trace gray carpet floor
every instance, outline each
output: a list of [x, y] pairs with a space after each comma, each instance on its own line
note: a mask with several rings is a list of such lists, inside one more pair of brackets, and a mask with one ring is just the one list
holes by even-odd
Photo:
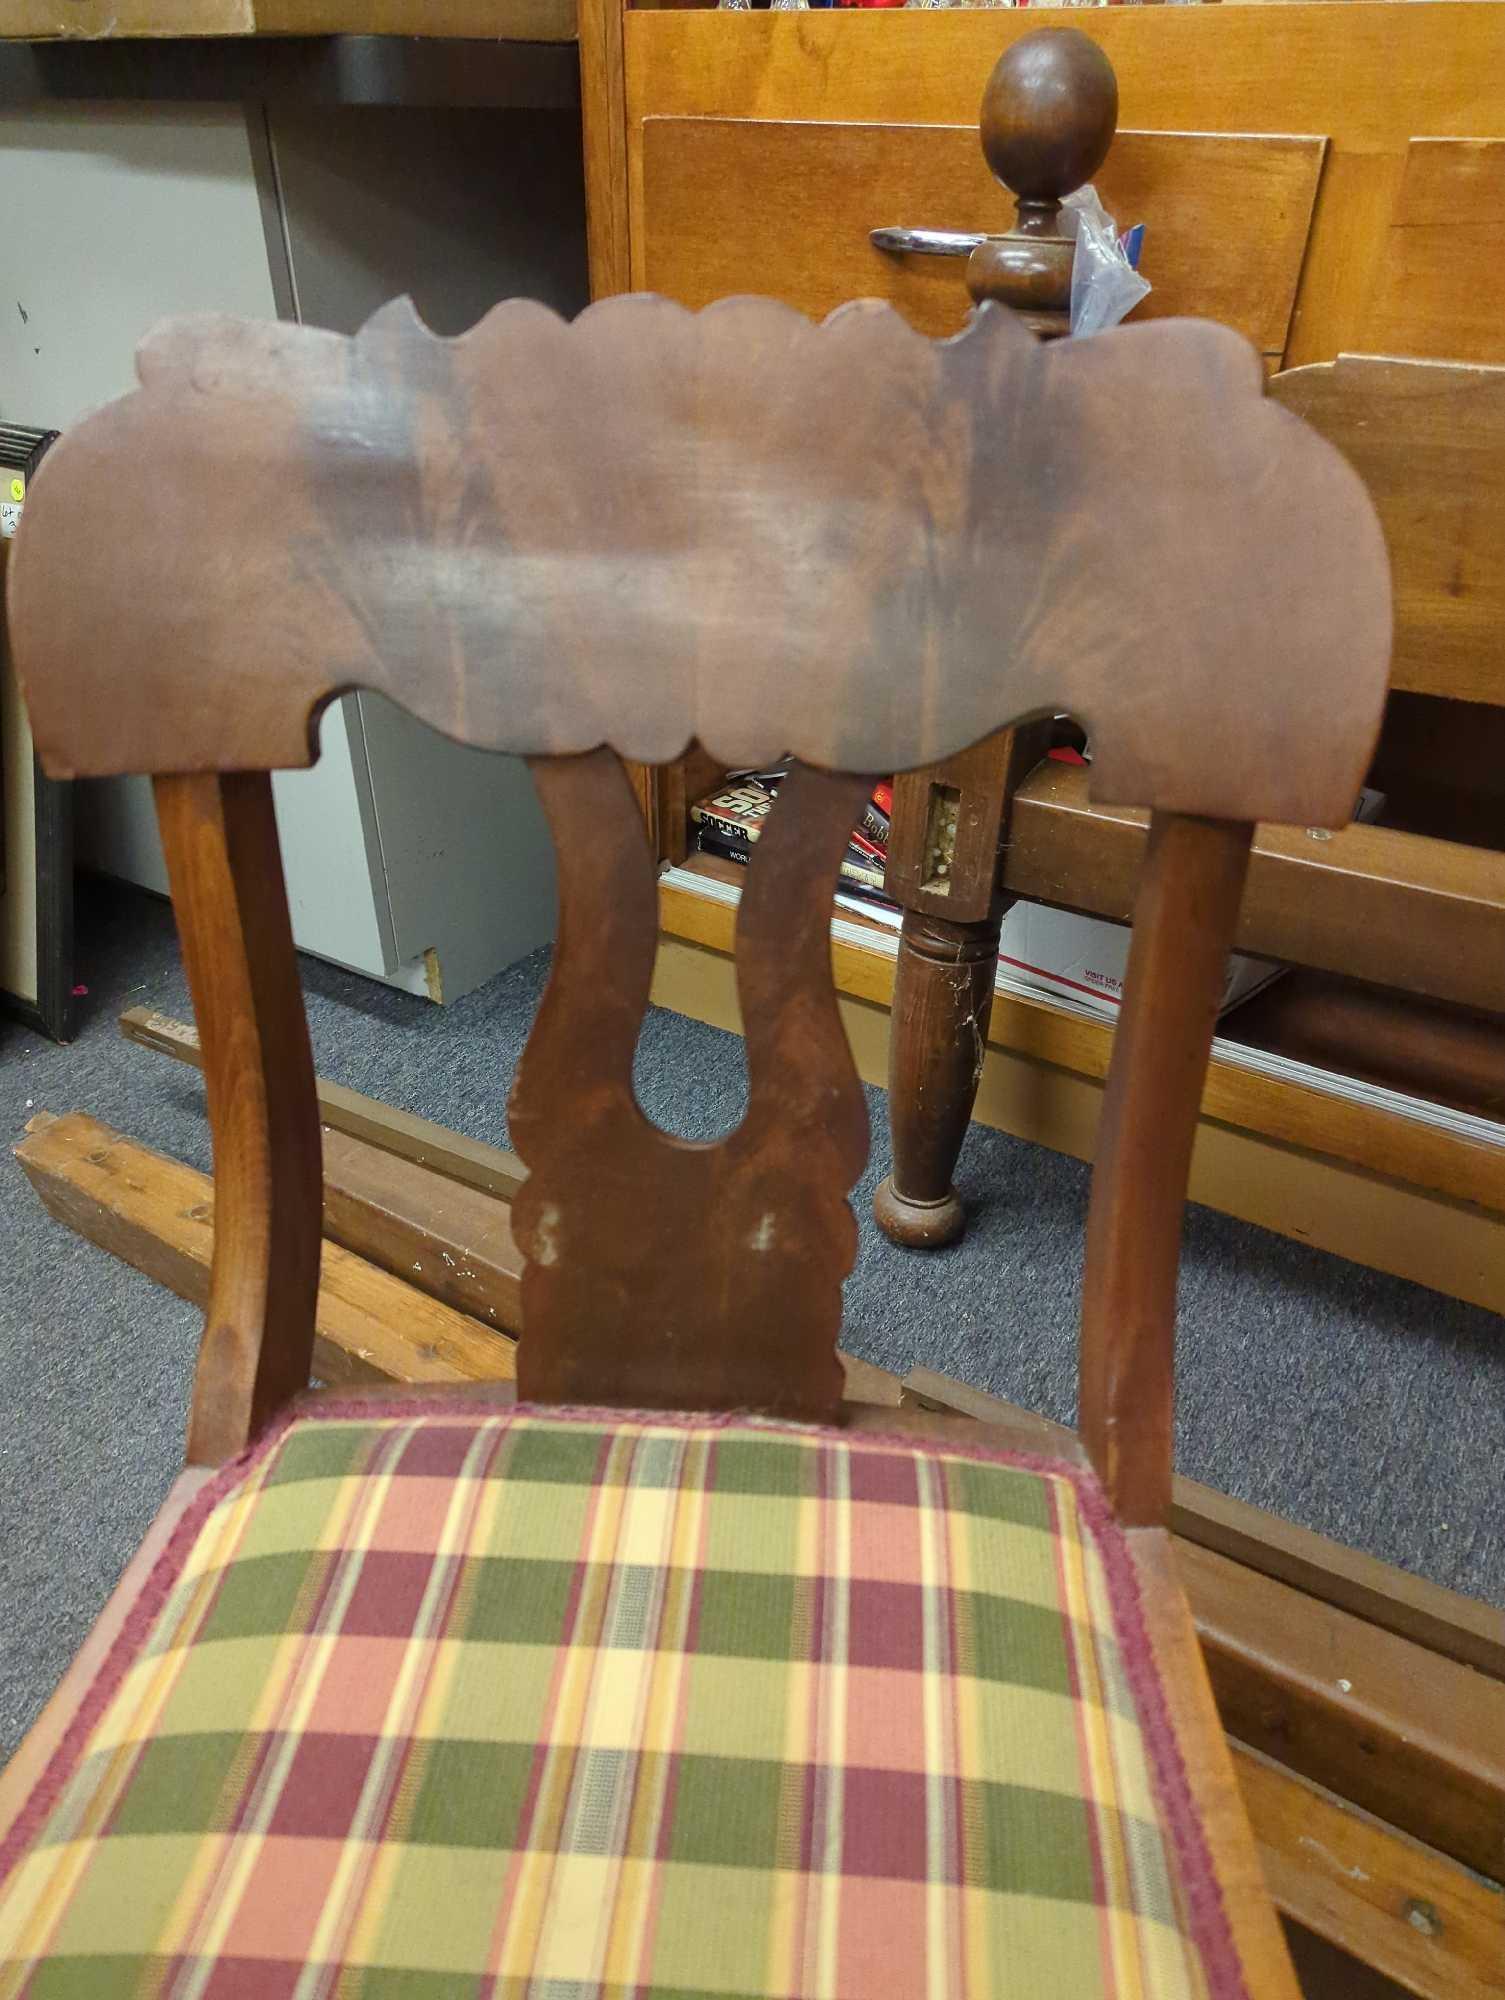
[[[1192, 1476], [1453, 1587], [1505, 1604], [1505, 1320], [1204, 1210], [1188, 1213], [1180, 1313], [1179, 1467]], [[6, 1259], [0, 1296], [0, 1751], [16, 1743], [77, 1647], [176, 1471], [199, 1314], [47, 1217], [12, 1160], [5, 1159]], [[921, 1258], [886, 1244], [869, 1219], [870, 1194], [889, 1159], [884, 1093], [872, 1090], [873, 1160], [855, 1199], [863, 1240], [846, 1301], [848, 1347], [891, 1370], [926, 1364], [1066, 1422], [1073, 1415], [1076, 1312], [1087, 1173], [1079, 1164], [979, 1126], [969, 1137], [958, 1182], [974, 1216], [961, 1246]], [[124, 1006], [150, 1005], [187, 1018], [185, 989], [167, 907], [138, 893], [86, 884], [79, 912], [78, 977], [89, 986], [80, 1038], [62, 1051], [15, 1025], [0, 1025], [0, 1099], [6, 1132], [17, 1137], [34, 1110], [84, 1109], [136, 1138], [207, 1168], [210, 1144], [196, 1075], [122, 1041], [113, 1023]], [[541, 952], [444, 1011], [308, 959], [302, 965], [320, 1073], [494, 1142], [506, 1141], [506, 1091], [548, 967]], [[637, 1066], [644, 1108], [668, 1128], [705, 1138], [735, 1122], [744, 1085], [738, 1039], [656, 1010], [646, 1023]]]

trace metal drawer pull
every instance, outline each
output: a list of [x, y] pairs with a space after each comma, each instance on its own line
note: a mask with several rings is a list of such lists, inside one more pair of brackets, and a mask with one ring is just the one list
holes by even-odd
[[888, 253], [945, 256], [968, 256], [984, 239], [983, 234], [890, 226], [870, 230], [870, 241], [875, 248]]

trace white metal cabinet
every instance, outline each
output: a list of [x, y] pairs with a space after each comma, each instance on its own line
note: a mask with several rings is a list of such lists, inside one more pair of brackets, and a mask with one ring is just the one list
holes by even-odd
[[[386, 297], [408, 290], [436, 331], [458, 332], [496, 297], [525, 291], [571, 311], [586, 292], [577, 128], [556, 113], [335, 106], [296, 110], [91, 103], [0, 111], [0, 417], [59, 428], [132, 384], [135, 341], [163, 315], [202, 310], [291, 316], [349, 331]], [[553, 855], [529, 779], [517, 760], [489, 757], [440, 738], [379, 697], [359, 694], [326, 711], [315, 769], [274, 779], [295, 936], [302, 948], [432, 998], [455, 999], [553, 934]], [[80, 786], [78, 843], [82, 861], [158, 890], [166, 886], [148, 788], [138, 779]], [[150, 466], [121, 506], [151, 506]]]

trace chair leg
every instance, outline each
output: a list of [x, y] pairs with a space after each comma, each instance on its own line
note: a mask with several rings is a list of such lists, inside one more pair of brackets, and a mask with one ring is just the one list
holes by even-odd
[[951, 1180], [971, 1116], [982, 1069], [999, 947], [1000, 917], [958, 923], [911, 909], [904, 913], [891, 1018], [889, 1081], [893, 1169], [874, 1195], [874, 1215], [887, 1237], [904, 1248], [935, 1248], [954, 1242], [963, 1232], [966, 1217]]

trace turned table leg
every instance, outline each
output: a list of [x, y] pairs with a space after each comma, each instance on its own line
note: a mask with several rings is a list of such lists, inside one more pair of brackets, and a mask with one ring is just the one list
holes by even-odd
[[874, 1217], [891, 1240], [906, 1248], [940, 1247], [960, 1237], [965, 1215], [951, 1183], [981, 1077], [998, 958], [1000, 927], [1007, 903], [999, 882], [999, 856], [1012, 792], [1049, 748], [1051, 722], [1043, 719], [1010, 728], [944, 763], [896, 777], [887, 877], [888, 891], [904, 908], [891, 1017], [888, 1088], [894, 1169], [875, 1194]]
[[[889, 1095], [894, 1167], [875, 1195], [874, 1216], [889, 1238], [906, 1248], [937, 1247], [960, 1237], [966, 1219], [951, 1181], [982, 1071], [999, 943], [1001, 904], [998, 864], [1012, 792], [1051, 745], [1051, 718], [1039, 716], [926, 770], [896, 775], [886, 882], [889, 894], [904, 910], [891, 1021]], [[1107, 155], [1116, 128], [1118, 95], [1113, 70], [1098, 48], [1060, 36], [1051, 44], [1061, 61], [1000, 62], [983, 96], [981, 141], [988, 168], [1017, 201], [1015, 229], [968, 240], [967, 290], [978, 305], [989, 301], [1017, 312], [1025, 326], [1047, 341], [1068, 334], [1076, 234], [1061, 223], [1061, 202], [1071, 188], [1085, 183]], [[955, 235], [882, 229], [871, 234], [879, 250], [911, 252], [917, 234], [931, 251], [956, 250]]]
[[908, 909], [903, 920], [892, 1010], [889, 1077], [893, 1170], [874, 1195], [874, 1215], [887, 1236], [907, 1248], [941, 1247], [962, 1234], [965, 1214], [951, 1181], [971, 1116], [983, 1064], [999, 946], [1000, 918], [961, 923]]

